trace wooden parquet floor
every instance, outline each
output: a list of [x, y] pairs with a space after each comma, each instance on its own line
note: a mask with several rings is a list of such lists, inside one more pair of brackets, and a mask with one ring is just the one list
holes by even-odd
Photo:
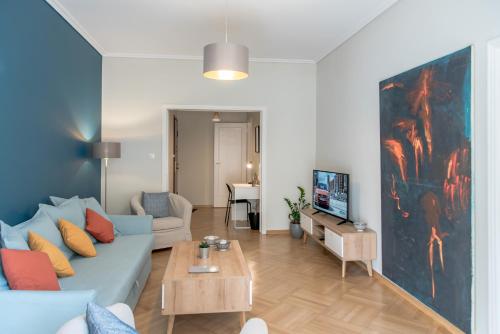
[[[254, 279], [254, 302], [253, 309], [246, 318], [257, 317], [263, 318], [268, 324], [270, 333], [319, 334], [325, 333], [332, 334], [357, 333], [370, 334], [381, 333], [392, 334], [396, 333], [415, 334], [443, 334], [449, 332], [444, 328], [389, 289], [372, 278], [354, 264], [347, 265], [347, 278], [342, 281], [340, 261], [311, 240], [304, 246], [301, 240], [293, 240], [287, 235], [276, 235], [262, 236], [256, 231], [227, 229], [224, 224], [224, 209], [201, 208], [193, 214], [192, 229], [194, 241], [206, 235], [213, 234], [230, 239], [238, 239], [240, 243]], [[167, 317], [161, 315], [160, 308], [161, 280], [168, 261], [170, 250], [153, 252], [153, 269], [141, 298], [134, 312], [137, 328], [141, 334], [166, 333]], [[239, 333], [239, 314], [225, 313], [223, 314], [191, 315], [176, 316], [174, 334], [192, 334]]]

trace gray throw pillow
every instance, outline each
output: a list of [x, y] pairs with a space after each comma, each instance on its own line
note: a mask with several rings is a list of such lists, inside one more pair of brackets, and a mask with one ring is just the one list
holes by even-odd
[[154, 193], [150, 193], [142, 192], [142, 205], [147, 215], [151, 215], [155, 218], [161, 218], [169, 216], [169, 192]]

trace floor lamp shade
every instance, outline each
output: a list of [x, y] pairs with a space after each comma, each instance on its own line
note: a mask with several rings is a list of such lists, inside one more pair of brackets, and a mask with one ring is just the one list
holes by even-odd
[[219, 80], [238, 80], [248, 78], [249, 56], [249, 51], [246, 46], [224, 42], [207, 44], [204, 48], [204, 54], [203, 75], [207, 78]]
[[99, 143], [94, 143], [92, 149], [92, 154], [93, 158], [101, 159], [112, 158], [120, 158], [121, 156], [121, 144], [116, 142], [101, 142]]

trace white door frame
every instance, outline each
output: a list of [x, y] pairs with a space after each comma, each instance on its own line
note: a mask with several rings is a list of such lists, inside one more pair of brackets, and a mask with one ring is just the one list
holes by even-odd
[[500, 167], [500, 135], [498, 132], [500, 128], [500, 38], [488, 42], [488, 66], [487, 70], [488, 76], [488, 181], [488, 243], [489, 273], [488, 277], [489, 291], [489, 333], [500, 333], [500, 234], [500, 204], [500, 174], [498, 170]]
[[261, 106], [226, 106], [204, 105], [170, 105], [166, 104], [161, 106], [162, 120], [162, 191], [168, 191], [169, 187], [168, 153], [169, 143], [168, 128], [169, 130], [169, 111], [177, 111], [224, 112], [260, 112], [260, 125], [261, 147], [260, 153], [261, 161], [259, 173], [261, 186], [260, 187], [260, 234], [267, 234], [267, 222], [265, 218], [266, 206], [264, 190], [267, 184], [266, 174], [267, 158], [267, 107]]

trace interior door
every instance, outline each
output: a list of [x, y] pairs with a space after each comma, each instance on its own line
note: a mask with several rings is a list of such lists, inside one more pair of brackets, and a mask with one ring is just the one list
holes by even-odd
[[214, 207], [225, 207], [227, 203], [228, 195], [226, 184], [235, 183], [246, 183], [246, 173], [247, 141], [247, 123], [216, 123], [214, 126]]

